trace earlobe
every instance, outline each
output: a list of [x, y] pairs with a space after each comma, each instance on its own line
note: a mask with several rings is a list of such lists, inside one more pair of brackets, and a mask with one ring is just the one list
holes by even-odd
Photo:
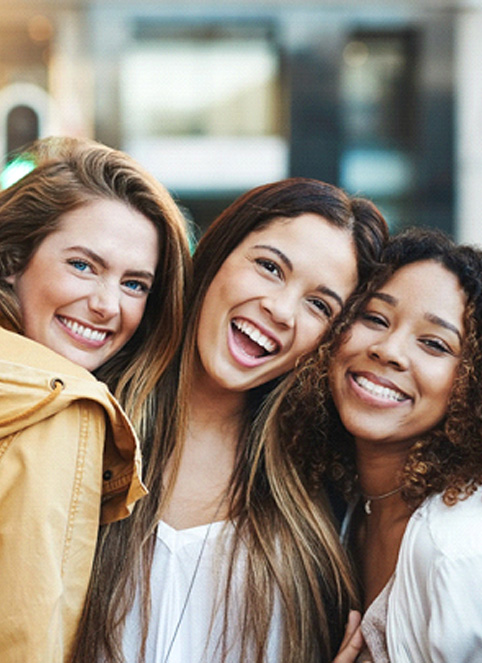
[[13, 286], [15, 285], [16, 279], [16, 275], [14, 274], [12, 275], [10, 275], [3, 278], [3, 280]]

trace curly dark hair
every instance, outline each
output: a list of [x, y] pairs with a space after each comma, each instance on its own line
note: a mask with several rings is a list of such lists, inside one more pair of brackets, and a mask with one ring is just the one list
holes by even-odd
[[382, 265], [361, 293], [355, 294], [347, 304], [345, 313], [318, 348], [300, 364], [280, 393], [275, 396], [277, 402], [269, 424], [276, 427], [276, 434], [282, 437], [291, 451], [297, 455], [304, 471], [318, 478], [320, 485], [327, 474], [348, 500], [358, 493], [354, 440], [341, 423], [329, 391], [329, 372], [332, 361], [350, 328], [364, 307], [371, 294], [383, 286], [398, 269], [411, 263], [432, 260], [442, 265], [456, 276], [467, 297], [464, 315], [464, 337], [460, 361], [445, 417], [437, 426], [418, 438], [409, 451], [401, 477], [403, 497], [412, 508], [416, 508], [432, 493], [442, 493], [446, 504], [451, 505], [473, 493], [482, 482], [482, 251], [476, 247], [458, 246], [442, 232], [430, 229], [410, 228], [389, 241], [382, 257]]

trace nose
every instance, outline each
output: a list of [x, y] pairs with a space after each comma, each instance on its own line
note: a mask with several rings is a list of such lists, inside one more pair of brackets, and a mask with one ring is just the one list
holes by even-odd
[[293, 327], [295, 320], [297, 304], [297, 300], [295, 296], [283, 289], [265, 296], [262, 300], [262, 305], [264, 309], [276, 323], [288, 328]]
[[93, 312], [100, 318], [104, 320], [110, 319], [116, 315], [120, 309], [120, 294], [117, 288], [113, 285], [102, 281], [97, 283], [96, 283], [89, 297], [89, 309]]
[[369, 356], [383, 365], [390, 366], [400, 371], [406, 370], [408, 366], [408, 358], [406, 348], [406, 342], [401, 334], [391, 333], [387, 333], [382, 338], [378, 338], [369, 348]]

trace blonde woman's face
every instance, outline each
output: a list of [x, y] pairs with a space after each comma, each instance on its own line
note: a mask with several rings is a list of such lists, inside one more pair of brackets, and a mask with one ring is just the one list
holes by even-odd
[[142, 318], [157, 265], [159, 248], [157, 232], [152, 222], [137, 211], [118, 201], [98, 199], [63, 215], [58, 228], [43, 240], [23, 272], [9, 278], [18, 297], [25, 335], [91, 371], [99, 367], [120, 350], [135, 332]]
[[356, 285], [357, 279], [357, 265], [353, 241], [350, 233], [334, 226], [324, 218], [310, 213], [291, 219], [277, 219], [259, 231], [251, 232], [226, 259], [210, 285], [203, 303], [197, 337], [197, 346], [201, 369], [214, 387], [226, 390], [245, 391], [269, 381], [291, 370], [300, 356], [313, 349]]
[[385, 448], [410, 447], [415, 438], [435, 427], [445, 415], [460, 359], [464, 330], [463, 321], [466, 297], [455, 275], [435, 261], [422, 261], [401, 267], [370, 300], [358, 320], [353, 326], [345, 343], [341, 345], [331, 368], [331, 382], [333, 397], [343, 423], [359, 442]]

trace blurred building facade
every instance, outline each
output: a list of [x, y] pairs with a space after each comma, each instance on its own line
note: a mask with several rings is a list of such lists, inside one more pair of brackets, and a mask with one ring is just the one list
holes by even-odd
[[482, 2], [366, 0], [301, 2], [229, 0], [215, 2], [94, 0], [0, 0], [0, 155], [4, 162], [34, 136], [61, 133], [91, 137], [129, 152], [165, 183], [196, 223], [204, 228], [238, 193], [258, 184], [288, 176], [309, 176], [339, 184], [352, 193], [371, 197], [384, 211], [393, 229], [415, 224], [440, 227], [462, 240], [482, 243], [482, 224], [479, 220], [478, 193], [482, 188], [481, 117], [482, 113]]

